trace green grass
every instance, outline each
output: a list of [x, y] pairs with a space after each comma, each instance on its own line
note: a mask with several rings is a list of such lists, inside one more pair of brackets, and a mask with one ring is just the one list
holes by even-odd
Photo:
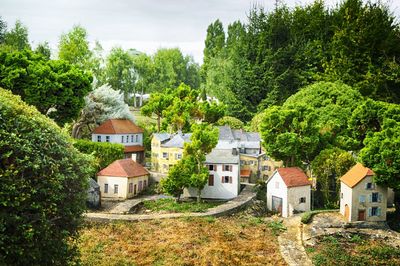
[[192, 201], [188, 202], [182, 202], [178, 203], [173, 199], [160, 199], [156, 200], [143, 201], [143, 208], [144, 208], [153, 212], [159, 212], [164, 211], [177, 213], [196, 212], [204, 212], [208, 209], [216, 206], [221, 204], [223, 202], [203, 202], [197, 203]]
[[303, 224], [307, 224], [311, 222], [314, 215], [319, 214], [317, 213], [332, 212], [336, 212], [339, 210], [335, 209], [322, 209], [320, 210], [316, 210], [305, 212], [301, 217], [301, 221]]

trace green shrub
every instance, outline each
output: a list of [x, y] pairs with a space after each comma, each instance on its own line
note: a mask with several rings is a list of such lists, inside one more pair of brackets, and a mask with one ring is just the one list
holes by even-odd
[[282, 221], [273, 221], [269, 223], [268, 222], [268, 227], [271, 228], [272, 231], [274, 235], [278, 235], [282, 232], [286, 230], [287, 228], [284, 226]]
[[116, 160], [124, 158], [124, 147], [122, 144], [103, 142], [95, 142], [88, 140], [79, 139], [74, 142], [73, 146], [81, 152], [87, 154], [93, 154], [97, 158], [98, 164], [98, 169], [103, 169]]
[[0, 176], [1, 180], [0, 199], [0, 265], [66, 265], [77, 256], [76, 244], [77, 228], [81, 221], [81, 215], [85, 209], [86, 193], [89, 177], [94, 174], [93, 160], [92, 156], [82, 154], [73, 147], [71, 140], [53, 121], [42, 115], [34, 108], [22, 102], [19, 96], [12, 95], [9, 91], [0, 88]]
[[334, 209], [332, 210], [317, 210], [306, 212], [301, 216], [301, 221], [303, 224], [307, 224], [311, 222], [314, 215], [319, 214], [317, 213], [332, 212], [336, 212], [339, 210]]

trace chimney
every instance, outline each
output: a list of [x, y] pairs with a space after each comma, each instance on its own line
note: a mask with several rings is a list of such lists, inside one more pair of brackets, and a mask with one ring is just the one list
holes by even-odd
[[236, 148], [232, 148], [232, 155], [236, 155], [234, 156], [238, 155], [237, 149]]
[[137, 154], [132, 153], [134, 154], [131, 155], [131, 159], [136, 162], [137, 158]]

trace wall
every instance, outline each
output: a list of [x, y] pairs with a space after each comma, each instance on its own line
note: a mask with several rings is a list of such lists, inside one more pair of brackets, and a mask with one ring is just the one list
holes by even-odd
[[351, 205], [352, 203], [352, 189], [342, 182], [341, 181], [341, 186], [340, 193], [339, 198], [340, 196], [340, 212], [344, 217], [345, 215], [345, 205], [347, 204], [349, 207], [349, 217], [351, 217], [352, 213]]
[[[292, 187], [288, 188], [288, 214], [289, 216], [293, 215], [293, 212], [296, 211], [301, 212], [310, 211], [311, 201], [311, 187], [309, 184], [308, 186]], [[305, 203], [299, 203], [299, 201], [301, 197], [305, 197], [306, 199]]]
[[[169, 170], [169, 168], [178, 163], [179, 159], [176, 158], [176, 154], [181, 154], [182, 157], [183, 155], [183, 149], [179, 148], [169, 147], [160, 147], [158, 151], [158, 155], [157, 159], [158, 165], [158, 172], [167, 174]], [[168, 160], [167, 158], [163, 158], [163, 153], [167, 153], [168, 155]]]
[[[102, 176], [98, 176], [98, 183], [100, 187], [101, 197], [104, 198], [120, 198], [125, 199], [127, 196], [127, 185], [128, 181], [126, 177], [122, 177]], [[108, 193], [104, 193], [104, 184], [108, 184]], [[114, 194], [114, 185], [118, 185], [118, 194]]]
[[[139, 183], [141, 180], [143, 185], [144, 183], [143, 181], [146, 181], [147, 187], [149, 184], [149, 176], [147, 175], [143, 176], [137, 177], [131, 177], [128, 179], [127, 190], [127, 198], [131, 198], [139, 194]], [[133, 185], [133, 189], [132, 193], [129, 193], [129, 184], [132, 183]], [[136, 194], [135, 195], [134, 191], [135, 193], [134, 188], [135, 184], [137, 188]], [[142, 189], [142, 190], [145, 188], [144, 185]]]
[[[282, 217], [288, 217], [288, 209], [287, 196], [288, 196], [287, 192], [287, 188], [281, 177], [278, 172], [275, 172], [275, 173], [268, 182], [267, 185], [267, 206], [269, 210], [272, 210], [272, 196], [274, 196], [282, 198]], [[276, 183], [279, 183], [279, 188], [276, 188]]]
[[[106, 142], [106, 136], [110, 136], [110, 143], [115, 143], [123, 144], [125, 146], [133, 146], [138, 145], [143, 146], [143, 134], [141, 133], [137, 133], [133, 134], [92, 134], [92, 140], [93, 142], [97, 142], [97, 136], [101, 136], [101, 142]], [[131, 140], [131, 135], [134, 135], [134, 140], [132, 143]], [[124, 136], [124, 142], [122, 143], [121, 142], [121, 136]], [[138, 141], [136, 141], [136, 134], [138, 137]], [[126, 137], [128, 137], [128, 142], [126, 142]]]
[[[217, 164], [217, 171], [210, 171], [210, 174], [214, 174], [214, 186], [208, 186], [208, 181], [204, 188], [201, 192], [201, 198], [220, 199], [231, 199], [237, 197], [240, 191], [239, 172], [239, 164], [232, 164], [232, 172], [228, 171], [222, 171], [222, 164]], [[185, 190], [183, 195], [186, 197], [197, 197], [197, 190], [192, 188], [186, 189]], [[232, 176], [232, 183], [222, 183], [222, 176]]]

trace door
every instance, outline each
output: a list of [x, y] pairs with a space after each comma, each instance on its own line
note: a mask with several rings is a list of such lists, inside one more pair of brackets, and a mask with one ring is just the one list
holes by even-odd
[[346, 203], [345, 207], [345, 211], [344, 214], [346, 221], [350, 221], [349, 216], [349, 207]]
[[358, 213], [358, 221], [365, 221], [366, 219], [366, 211], [364, 210], [359, 210]]
[[274, 196], [272, 196], [272, 211], [277, 212], [277, 213], [282, 214], [282, 202], [283, 202], [282, 198]]

